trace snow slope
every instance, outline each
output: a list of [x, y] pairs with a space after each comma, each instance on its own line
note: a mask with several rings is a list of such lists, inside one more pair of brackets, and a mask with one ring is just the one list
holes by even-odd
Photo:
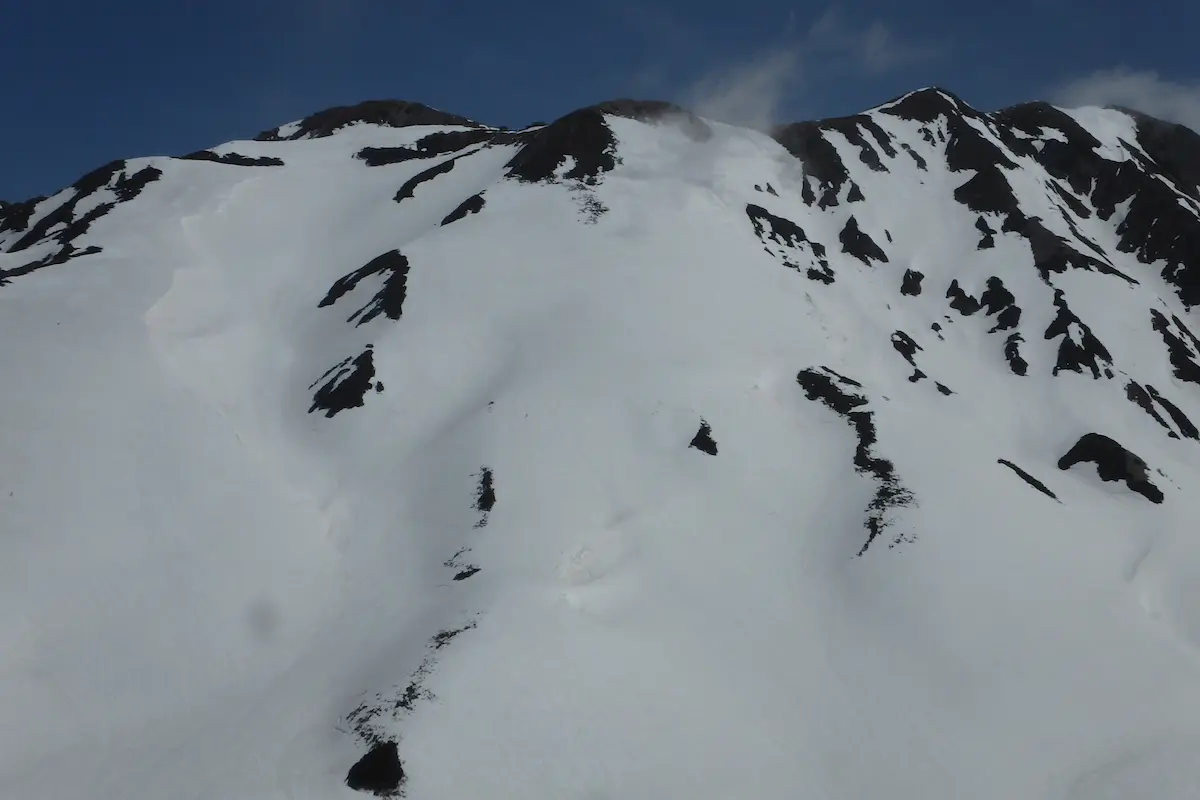
[[[0, 443], [0, 795], [17, 799], [352, 798], [356, 761], [395, 742], [407, 798], [1062, 798], [1191, 798], [1200, 784], [1200, 544], [1194, 538], [1200, 465], [1200, 341], [1192, 308], [1200, 299], [1200, 136], [1128, 112], [1029, 105], [985, 115], [932, 88], [853, 117], [758, 132], [705, 121], [663, 104], [620, 101], [574, 112], [544, 128], [504, 132], [410, 103], [337, 109], [195, 155], [114, 162], [52, 197], [0, 207]], [[1145, 460], [1148, 482], [1102, 481], [1095, 464], [1057, 465], [1084, 433], [1100, 433]]]

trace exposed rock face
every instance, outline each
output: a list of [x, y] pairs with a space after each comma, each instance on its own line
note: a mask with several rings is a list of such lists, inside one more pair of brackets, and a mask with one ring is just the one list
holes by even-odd
[[1083, 435], [1058, 462], [1059, 470], [1067, 470], [1080, 462], [1093, 462], [1096, 466], [1097, 475], [1104, 481], [1124, 481], [1130, 489], [1141, 494], [1154, 503], [1162, 503], [1164, 494], [1149, 480], [1146, 462], [1111, 438], [1097, 433], [1089, 433]]

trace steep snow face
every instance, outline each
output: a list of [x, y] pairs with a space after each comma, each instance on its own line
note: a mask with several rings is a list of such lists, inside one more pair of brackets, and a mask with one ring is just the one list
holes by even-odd
[[526, 131], [500, 131], [414, 104], [351, 106], [190, 156], [114, 162], [52, 197], [0, 207], [0, 363], [6, 367], [0, 472], [0, 794], [25, 798], [352, 798], [363, 792], [418, 797], [767, 797], [1190, 798], [1200, 779], [1200, 594], [1197, 590], [1200, 348], [1192, 306], [1200, 302], [1200, 201], [1195, 134], [1121, 111], [1028, 105], [984, 115], [942, 90], [923, 90], [855, 117], [754, 132], [700, 119], [668, 104], [613, 101]]

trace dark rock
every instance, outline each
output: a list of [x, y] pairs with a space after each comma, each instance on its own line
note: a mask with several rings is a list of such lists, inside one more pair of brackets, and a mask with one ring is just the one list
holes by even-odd
[[930, 87], [907, 93], [891, 101], [879, 111], [909, 121], [930, 123], [940, 118], [952, 118], [964, 112], [974, 113], [953, 93], [937, 87]]
[[1001, 279], [994, 276], [987, 280], [987, 288], [981, 296], [980, 304], [988, 316], [997, 316], [997, 323], [988, 333], [993, 333], [1003, 330], [1014, 328], [1018, 325], [1023, 311], [1015, 303], [1015, 298], [1009, 290], [1005, 288]]
[[994, 236], [996, 232], [989, 226], [983, 216], [978, 216], [976, 223], [976, 227], [983, 235], [976, 248], [980, 250], [995, 248], [995, 240]]
[[946, 293], [946, 297], [951, 300], [950, 305], [953, 309], [965, 316], [970, 316], [979, 311], [981, 307], [979, 302], [973, 297], [967, 294], [960, 286], [957, 279], [953, 279]]
[[1094, 462], [1100, 478], [1105, 481], [1124, 480], [1130, 489], [1141, 494], [1154, 503], [1161, 503], [1164, 498], [1163, 493], [1149, 481], [1147, 463], [1138, 456], [1125, 448], [1112, 438], [1094, 432], [1084, 434], [1058, 462], [1059, 470], [1067, 470], [1081, 462]]
[[1043, 281], [1049, 284], [1050, 273], [1064, 273], [1069, 268], [1078, 268], [1115, 276], [1132, 285], [1137, 282], [1112, 266], [1092, 256], [1084, 254], [1072, 247], [1061, 237], [1048, 230], [1039, 218], [1029, 218], [1015, 211], [1006, 219], [1002, 229], [1007, 232], [1017, 232], [1028, 240], [1033, 255], [1034, 265]]
[[935, 382], [935, 386], [940, 393], [946, 396], [954, 395], [954, 392], [943, 384], [939, 382]]
[[157, 167], [147, 166], [132, 175], [128, 176], [123, 172], [117, 175], [112, 185], [112, 189], [117, 198], [118, 203], [130, 201], [137, 197], [147, 185], [160, 179], [163, 173]]
[[[34, 209], [24, 204], [14, 211], [10, 206], [5, 211], [5, 230], [16, 230], [18, 226], [25, 231], [20, 238], [7, 248], [10, 253], [21, 252], [37, 244], [53, 240], [58, 246], [58, 250], [40, 259], [15, 267], [0, 271], [0, 285], [7, 283], [12, 277], [28, 274], [44, 267], [60, 264], [77, 257], [101, 252], [101, 248], [94, 245], [81, 250], [76, 247], [75, 240], [87, 233], [91, 225], [110, 211], [118, 204], [132, 200], [138, 196], [148, 184], [159, 179], [163, 173], [154, 166], [147, 166], [129, 176], [126, 171], [127, 164], [123, 159], [108, 164], [83, 176], [69, 187], [75, 191], [29, 226], [30, 215]], [[114, 195], [115, 201], [101, 202], [79, 217], [74, 216], [80, 201], [107, 187]], [[50, 234], [57, 227], [59, 232]]]
[[[880, 156], [879, 149], [889, 158], [895, 158], [897, 154], [888, 134], [869, 115], [857, 115], [849, 117], [825, 119], [817, 123], [822, 130], [831, 130], [841, 134], [854, 146], [859, 149], [859, 159], [873, 171], [880, 172], [888, 172]], [[873, 138], [874, 142], [868, 141], [867, 133]]]
[[363, 406], [365, 396], [372, 388], [375, 373], [372, 346], [368, 344], [366, 348], [358, 357], [344, 359], [309, 386], [310, 391], [323, 381], [326, 382], [315, 391], [309, 413], [320, 409], [324, 411], [327, 418], [331, 418], [341, 411]]
[[[801, 122], [777, 128], [771, 132], [772, 137], [802, 163], [804, 172], [802, 198], [808, 206], [815, 202], [822, 209], [837, 205], [839, 196], [844, 185], [849, 179], [849, 173], [835, 147], [823, 134], [822, 129], [829, 121], [819, 122]], [[817, 181], [821, 194], [819, 202], [808, 186], [809, 176]]]
[[367, 166], [372, 167], [386, 166], [409, 161], [434, 157], [438, 153], [428, 152], [423, 152], [411, 147], [401, 146], [393, 147], [366, 147], [358, 151], [354, 157], [365, 162]]
[[1200, 440], [1200, 431], [1184, 413], [1178, 407], [1161, 395], [1155, 387], [1147, 384], [1146, 391], [1170, 416], [1181, 434], [1185, 437], [1194, 440]]
[[487, 527], [488, 516], [494, 507], [497, 500], [494, 485], [494, 478], [493, 471], [487, 467], [482, 467], [480, 474], [476, 496], [475, 509], [483, 515], [474, 527], [479, 528]]
[[[858, 443], [854, 457], [856, 471], [872, 476], [877, 485], [875, 496], [868, 506], [866, 523], [868, 538], [856, 555], [862, 556], [874, 541], [890, 524], [889, 514], [896, 509], [913, 505], [915, 500], [911, 492], [901, 484], [891, 461], [877, 456], [873, 450], [877, 440], [873, 412], [861, 409], [869, 401], [863, 396], [843, 390], [835, 382], [835, 378], [845, 385], [860, 387], [859, 383], [842, 378], [827, 368], [821, 368], [827, 375], [810, 368], [799, 372], [797, 380], [809, 400], [819, 401], [846, 419], [856, 432]], [[889, 546], [893, 547], [901, 542], [912, 541], [914, 537], [901, 534], [893, 539]]]
[[[1054, 304], [1058, 311], [1055, 319], [1046, 330], [1044, 338], [1048, 340], [1061, 336], [1057, 362], [1052, 373], [1056, 375], [1062, 370], [1070, 370], [1082, 374], [1084, 366], [1088, 368], [1097, 380], [1102, 374], [1101, 362], [1109, 366], [1113, 361], [1108, 350], [1092, 333], [1090, 328], [1079, 319], [1067, 306], [1063, 291], [1055, 289]], [[1081, 334], [1078, 341], [1072, 336], [1071, 325], [1076, 326]]]
[[1015, 303], [1015, 296], [1003, 286], [1003, 282], [1000, 278], [993, 276], [988, 279], [986, 283], [987, 288], [980, 298], [980, 306], [986, 310], [987, 315], [996, 315]]
[[382, 313], [393, 321], [401, 317], [406, 296], [406, 286], [409, 263], [407, 258], [398, 251], [393, 250], [376, 257], [367, 264], [335, 282], [326, 295], [318, 304], [318, 308], [330, 306], [356, 287], [360, 281], [370, 276], [385, 276], [383, 283], [372, 299], [348, 318], [346, 322], [353, 322], [358, 319], [357, 325], [365, 324]]
[[915, 367], [915, 356], [916, 352], [923, 349], [912, 338], [902, 331], [897, 330], [892, 334], [891, 339], [893, 346], [906, 360], [911, 365]]
[[507, 177], [524, 182], [552, 182], [556, 180], [555, 173], [570, 157], [574, 163], [563, 177], [589, 185], [597, 184], [602, 174], [615, 168], [617, 162], [616, 139], [604, 118], [605, 112], [596, 107], [579, 110], [563, 117], [546, 127], [534, 131], [524, 139], [525, 144], [507, 164]]
[[1013, 463], [1004, 459], [998, 459], [999, 463], [1009, 468], [1014, 472], [1028, 484], [1047, 496], [1057, 501], [1057, 497], [1047, 486]]
[[798, 251], [801, 255], [801, 261], [807, 261], [810, 265], [804, 268], [807, 277], [828, 284], [834, 282], [834, 274], [829, 266], [824, 245], [810, 241], [803, 230], [795, 223], [785, 218], [772, 214], [763, 207], [753, 204], [747, 204], [746, 211], [757, 236], [766, 245], [766, 249], [781, 260], [789, 268], [802, 271], [801, 262], [793, 260], [786, 251], [772, 250], [771, 244], [790, 250]]
[[181, 160], [195, 160], [208, 161], [228, 165], [248, 167], [259, 167], [284, 166], [285, 162], [281, 159], [272, 157], [251, 157], [235, 153], [218, 154], [209, 150], [201, 150], [180, 157]]
[[988, 166], [981, 169], [970, 179], [955, 189], [953, 195], [955, 199], [977, 213], [989, 213], [1009, 215], [1017, 213], [1019, 205], [1010, 183], [1001, 170], [993, 166]]
[[1185, 381], [1200, 384], [1200, 365], [1196, 360], [1200, 351], [1200, 342], [1177, 316], [1172, 315], [1172, 320], [1181, 336], [1172, 330], [1165, 315], [1155, 309], [1151, 309], [1152, 326], [1155, 331], [1159, 332], [1168, 349], [1170, 359], [1176, 377]]
[[453, 210], [450, 214], [445, 217], [440, 224], [444, 226], [464, 218], [470, 214], [479, 213], [483, 208], [485, 204], [483, 193], [481, 192], [470, 197]]
[[351, 106], [339, 106], [320, 111], [301, 120], [296, 131], [286, 137], [280, 137], [280, 127], [261, 133], [255, 139], [259, 141], [277, 141], [327, 137], [345, 127], [360, 123], [373, 124], [397, 128], [418, 125], [429, 125], [479, 127], [476, 123], [464, 117], [443, 112], [419, 103], [396, 100], [370, 100]]
[[397, 744], [393, 741], [376, 743], [348, 772], [345, 782], [348, 787], [356, 791], [369, 792], [380, 797], [397, 797], [406, 778], [405, 772], [399, 757]]
[[923, 273], [911, 269], [907, 269], [902, 279], [901, 294], [909, 296], [920, 296], [922, 289], [921, 283], [924, 277]]
[[1154, 404], [1154, 400], [1144, 387], [1131, 380], [1126, 387], [1126, 395], [1128, 399], [1138, 405], [1167, 431], [1173, 433], [1172, 428], [1158, 412]]
[[856, 218], [851, 215], [839, 236], [843, 252], [853, 256], [870, 266], [872, 261], [887, 263], [889, 258], [880, 247], [867, 234], [860, 230]]
[[513, 138], [490, 129], [478, 129], [451, 131], [440, 131], [424, 136], [411, 147], [366, 147], [356, 153], [355, 157], [373, 167], [405, 162], [409, 160], [430, 158], [451, 153], [456, 153], [474, 145], [482, 143], [507, 141]]
[[911, 146], [906, 143], [902, 143], [901, 148], [909, 155], [920, 170], [927, 171], [928, 168], [926, 160], [914, 150]]
[[[1048, 184], [1050, 188], [1075, 216], [1082, 219], [1088, 219], [1091, 215], [1091, 211], [1077, 198], [1070, 194], [1060, 185], [1056, 182], [1052, 181]], [[1069, 224], [1073, 224], [1073, 219], [1064, 212], [1063, 217], [1067, 220]]]
[[759, 238], [765, 241], [769, 239], [781, 245], [794, 248], [808, 242], [807, 237], [802, 229], [794, 222], [772, 214], [763, 207], [753, 204], [747, 204], [746, 212]]
[[0, 208], [0, 234], [8, 232], [21, 232], [27, 229], [30, 220], [38, 204], [48, 198], [39, 196], [25, 201], [13, 203], [4, 203]]
[[1028, 369], [1028, 363], [1020, 354], [1019, 343], [1024, 341], [1022, 336], [1018, 333], [1012, 333], [1007, 337], [1004, 349], [1004, 354], [1012, 372], [1019, 376], [1026, 376]]
[[718, 445], [712, 437], [712, 431], [710, 425], [705, 421], [701, 419], [700, 428], [689, 444], [689, 448], [694, 448], [702, 452], [712, 456], [716, 456], [718, 452]]
[[840, 374], [833, 370], [827, 367], [821, 367], [820, 370], [830, 376], [839, 383], [843, 385], [861, 389], [864, 386], [859, 382], [848, 377]]
[[712, 135], [711, 127], [702, 119], [690, 111], [667, 101], [653, 100], [638, 100], [622, 98], [602, 102], [591, 107], [603, 114], [633, 119], [646, 123], [667, 123], [679, 125], [688, 136], [695, 141], [701, 142], [709, 140]]
[[1188, 127], [1154, 118], [1144, 114], [1126, 109], [1124, 111], [1135, 119], [1138, 142], [1146, 153], [1158, 166], [1160, 173], [1167, 177], [1182, 191], [1196, 200], [1200, 200], [1200, 133]]
[[458, 157], [456, 156], [427, 169], [405, 182], [395, 196], [393, 201], [400, 203], [405, 199], [412, 198], [417, 187], [422, 184], [451, 171]]

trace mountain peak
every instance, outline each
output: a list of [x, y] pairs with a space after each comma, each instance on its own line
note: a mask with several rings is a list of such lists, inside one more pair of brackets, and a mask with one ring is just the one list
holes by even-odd
[[952, 92], [939, 87], [927, 87], [906, 93], [874, 109], [911, 121], [932, 122], [938, 117], [959, 114], [975, 115], [979, 114]]
[[461, 116], [444, 112], [421, 103], [390, 99], [364, 101], [354, 105], [332, 107], [308, 116], [297, 122], [264, 131], [256, 137], [256, 141], [277, 141], [327, 137], [346, 127], [357, 124], [369, 124], [397, 128], [420, 125], [430, 125], [480, 127], [478, 123]]
[[760, 130], [713, 122], [663, 100], [610, 99], [516, 131], [484, 125], [419, 104], [386, 100], [328, 109], [261, 135], [181, 156], [114, 160], [48, 197], [0, 205], [0, 440], [0, 675], [0, 782], [13, 797], [158, 800], [175, 785], [202, 797], [570, 797], [926, 797], [1192, 800], [1199, 696], [1200, 446], [1200, 143], [1193, 133], [1130, 112], [1029, 103], [982, 113], [945, 90], [928, 87], [862, 113]]

